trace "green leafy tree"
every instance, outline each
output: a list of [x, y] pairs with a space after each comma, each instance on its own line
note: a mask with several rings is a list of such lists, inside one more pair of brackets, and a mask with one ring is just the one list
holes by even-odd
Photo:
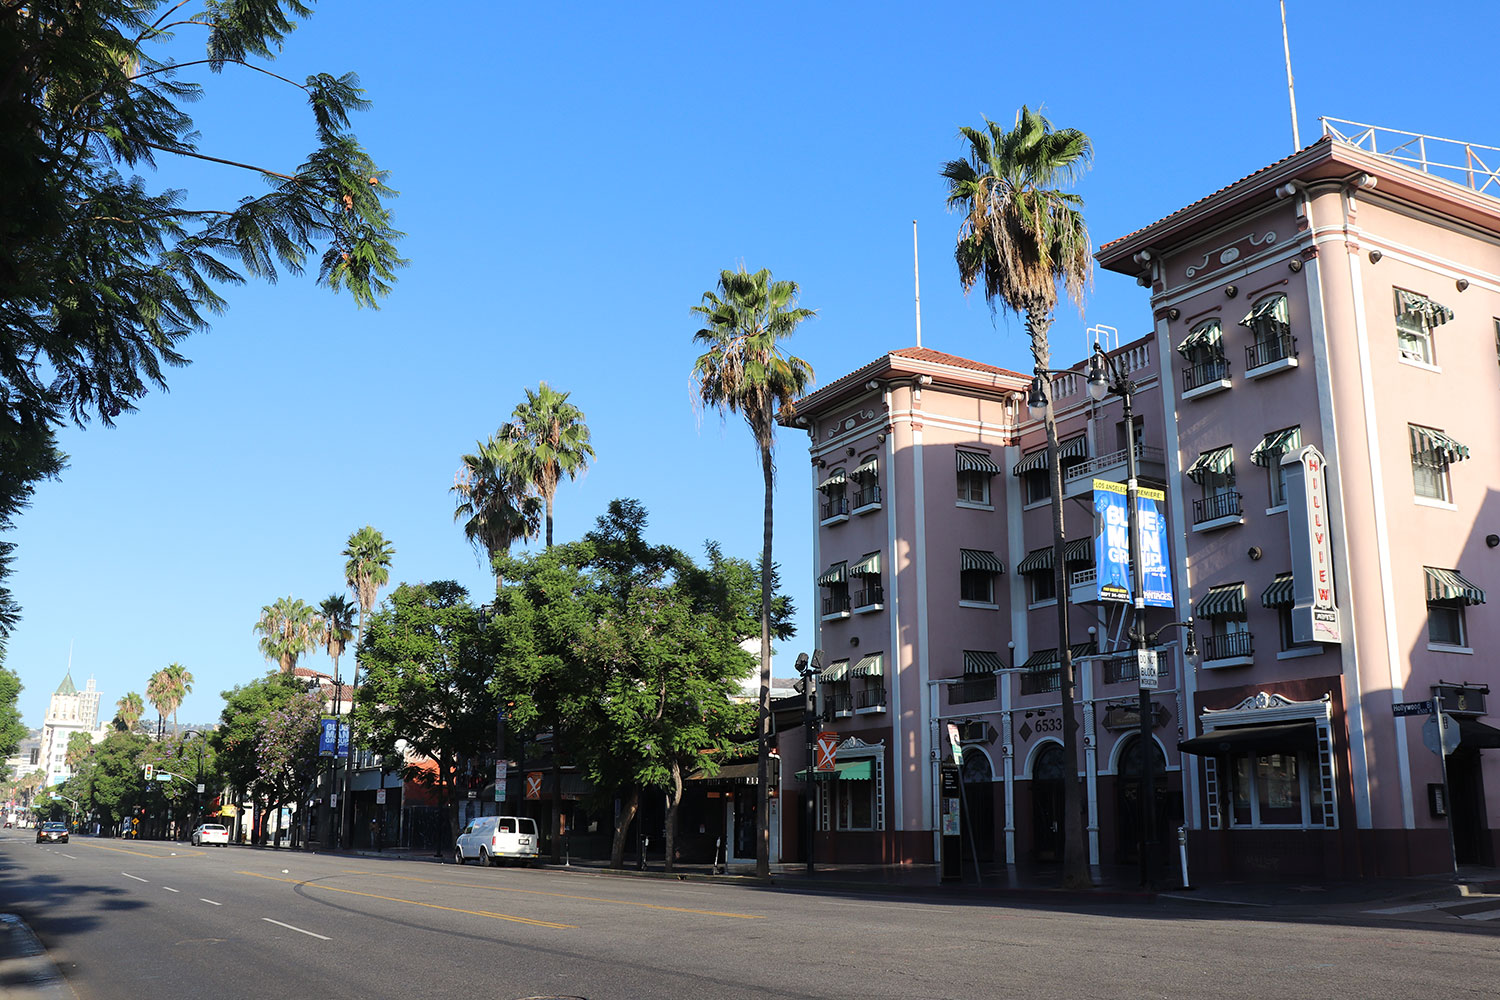
[[94, 744], [89, 732], [74, 732], [69, 735], [65, 750], [64, 762], [70, 769], [75, 771], [79, 769], [86, 758], [90, 755], [94, 748]]
[[512, 457], [516, 442], [493, 437], [476, 445], [476, 452], [462, 456], [452, 491], [457, 498], [453, 521], [462, 522], [466, 540], [478, 551], [483, 551], [496, 578], [497, 592], [502, 582], [495, 564], [495, 556], [508, 553], [514, 542], [535, 538], [541, 526], [543, 502], [531, 483], [521, 475]]
[[[380, 590], [389, 582], [389, 571], [395, 552], [394, 546], [376, 529], [367, 525], [351, 533], [342, 554], [345, 558], [345, 582], [355, 596], [360, 612], [356, 632], [356, 657], [353, 686], [357, 692], [365, 624], [373, 609]], [[341, 798], [340, 836], [343, 843], [351, 843], [353, 814], [348, 805], [355, 747], [355, 725], [351, 720], [349, 744], [346, 753], [344, 783]]]
[[569, 400], [570, 393], [560, 392], [541, 381], [537, 390], [525, 389], [526, 400], [517, 405], [509, 422], [502, 427], [498, 437], [511, 445], [504, 454], [510, 469], [523, 482], [528, 482], [542, 499], [545, 512], [545, 545], [553, 546], [554, 497], [562, 478], [573, 479], [582, 474], [595, 455], [583, 412]]
[[450, 841], [457, 836], [458, 804], [455, 779], [462, 767], [493, 746], [495, 699], [490, 689], [491, 670], [483, 641], [480, 617], [462, 586], [449, 580], [426, 584], [401, 584], [391, 594], [386, 607], [372, 615], [361, 649], [366, 679], [356, 695], [355, 717], [375, 744], [390, 746], [403, 739], [416, 760], [404, 770], [406, 778], [434, 785], [449, 827]]
[[[1050, 366], [1049, 332], [1058, 298], [1059, 283], [1080, 307], [1092, 273], [1091, 246], [1078, 195], [1058, 189], [1090, 165], [1093, 147], [1087, 135], [1077, 129], [1054, 129], [1046, 117], [1023, 106], [1010, 130], [986, 119], [984, 129], [964, 127], [959, 131], [968, 144], [968, 158], [949, 161], [941, 172], [948, 185], [947, 206], [964, 214], [954, 253], [965, 292], [982, 281], [987, 304], [1023, 315], [1037, 372], [1036, 383], [1045, 401], [1044, 418], [1052, 483], [1053, 559], [1059, 594], [1066, 594], [1062, 481], [1050, 378], [1039, 373]], [[1065, 754], [1070, 767], [1081, 766], [1074, 709], [1075, 671], [1069, 648], [1068, 600], [1057, 601], [1061, 671], [1061, 706]], [[1081, 793], [1076, 781], [1064, 784], [1064, 884], [1073, 887], [1091, 884], [1081, 827]]]
[[[24, 724], [18, 706], [18, 699], [23, 687], [18, 675], [4, 666], [0, 666], [0, 760], [14, 755], [21, 741], [26, 738], [28, 730]], [[4, 652], [0, 652], [1, 660]]]
[[[226, 307], [218, 287], [314, 270], [318, 283], [370, 307], [387, 293], [402, 260], [386, 200], [396, 194], [350, 128], [350, 116], [369, 107], [354, 75], [313, 74], [300, 83], [267, 69], [311, 4], [302, 0], [6, 0], [0, 4], [0, 244], [0, 531], [31, 498], [37, 481], [58, 475], [64, 465], [53, 430], [64, 421], [111, 423], [154, 387], [166, 388], [165, 369], [184, 365], [183, 341]], [[243, 73], [271, 88], [290, 88], [305, 97], [314, 146], [299, 166], [240, 162], [205, 151], [188, 107], [205, 93], [194, 74]], [[244, 174], [263, 191], [221, 204], [193, 202], [183, 190], [154, 185], [138, 174], [176, 161]], [[0, 639], [16, 621], [17, 609], [8, 591], [0, 591]], [[202, 38], [202, 59], [182, 58], [194, 35]], [[0, 577], [11, 554], [9, 542], [0, 547]]]
[[291, 675], [301, 656], [316, 649], [323, 624], [316, 609], [302, 601], [288, 596], [262, 608], [261, 615], [252, 630], [260, 636], [258, 644], [260, 650], [267, 659], [278, 664], [282, 673]]
[[136, 806], [145, 803], [146, 792], [142, 767], [157, 744], [143, 734], [116, 730], [92, 749], [84, 764], [82, 772], [69, 781], [77, 793], [74, 797], [86, 804], [88, 813], [97, 813], [105, 830], [116, 828], [131, 815]]
[[700, 404], [719, 410], [722, 419], [732, 412], [745, 417], [760, 455], [764, 492], [761, 592], [760, 667], [761, 677], [758, 724], [758, 820], [757, 873], [769, 875], [769, 755], [771, 739], [770, 691], [771, 665], [773, 491], [774, 487], [774, 433], [778, 410], [791, 417], [795, 398], [803, 393], [814, 377], [808, 362], [783, 352], [782, 343], [792, 336], [799, 324], [815, 315], [815, 311], [797, 306], [799, 288], [794, 281], [774, 281], [768, 269], [750, 273], [741, 268], [737, 271], [721, 271], [717, 293], [709, 290], [692, 310], [704, 324], [694, 335], [694, 342], [705, 349], [693, 366], [693, 377]]
[[[220, 776], [234, 789], [252, 798], [258, 812], [268, 807], [294, 782], [276, 770], [281, 758], [266, 758], [262, 739], [280, 716], [296, 719], [301, 704], [309, 698], [308, 687], [288, 673], [277, 672], [222, 693], [225, 704], [220, 717], [221, 725], [211, 738]], [[296, 734], [286, 732], [296, 727], [289, 723], [276, 738], [295, 745]], [[255, 835], [259, 840], [261, 823], [255, 822]], [[310, 758], [316, 760], [315, 744]]]

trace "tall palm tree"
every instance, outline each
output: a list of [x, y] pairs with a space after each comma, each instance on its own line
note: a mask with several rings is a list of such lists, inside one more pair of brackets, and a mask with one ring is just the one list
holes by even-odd
[[180, 732], [177, 716], [177, 712], [186, 695], [192, 692], [194, 677], [183, 665], [174, 662], [164, 669], [168, 679], [169, 685], [167, 706], [173, 717], [174, 734]]
[[[984, 129], [962, 127], [959, 134], [969, 143], [968, 158], [949, 161], [940, 172], [948, 184], [947, 205], [964, 213], [954, 253], [965, 292], [982, 280], [987, 303], [994, 312], [1001, 307], [1023, 316], [1037, 372], [1050, 367], [1049, 331], [1057, 301], [1059, 283], [1079, 308], [1091, 277], [1091, 247], [1079, 196], [1056, 188], [1087, 168], [1093, 156], [1089, 137], [1077, 129], [1055, 129], [1045, 117], [1023, 105], [1010, 131], [986, 118]], [[1070, 768], [1078, 772], [1079, 750], [1074, 705], [1075, 677], [1069, 638], [1062, 481], [1050, 380], [1038, 373], [1036, 385], [1045, 401], [1044, 416], [1051, 479], [1054, 536], [1053, 569], [1056, 576], [1064, 750]], [[1064, 885], [1079, 886], [1091, 883], [1080, 820], [1082, 813], [1081, 791], [1076, 780], [1064, 782]]]
[[813, 380], [813, 370], [805, 360], [783, 353], [780, 342], [790, 337], [801, 322], [815, 315], [815, 311], [797, 306], [799, 288], [794, 281], [774, 281], [768, 269], [749, 274], [742, 266], [738, 271], [721, 271], [717, 293], [709, 290], [692, 310], [705, 324], [693, 336], [706, 350], [694, 363], [693, 378], [701, 404], [719, 409], [722, 420], [729, 412], [739, 413], [747, 420], [760, 455], [764, 489], [763, 549], [761, 558], [760, 683], [758, 738], [758, 820], [757, 873], [769, 875], [769, 783], [772, 580], [774, 569], [772, 550], [775, 422], [778, 408], [790, 413], [795, 400]]
[[144, 703], [140, 693], [130, 692], [118, 699], [116, 720], [123, 731], [133, 732], [144, 713]]
[[171, 695], [172, 683], [164, 668], [152, 674], [148, 681], [145, 691], [147, 700], [158, 713], [158, 727], [157, 734], [159, 739], [164, 731], [164, 721]]
[[316, 609], [301, 600], [288, 596], [262, 608], [261, 616], [252, 630], [261, 636], [257, 645], [267, 659], [279, 664], [282, 673], [291, 674], [300, 656], [317, 648], [318, 638], [322, 625]]
[[356, 608], [344, 595], [334, 594], [322, 600], [318, 609], [322, 625], [318, 641], [333, 662], [335, 685], [341, 685], [339, 670], [339, 661], [345, 650], [350, 639], [356, 637], [354, 631]]
[[517, 442], [494, 437], [476, 444], [476, 453], [463, 455], [452, 491], [458, 499], [454, 513], [455, 522], [463, 521], [465, 538], [477, 550], [486, 553], [499, 590], [500, 577], [494, 563], [495, 556], [508, 551], [515, 541], [535, 538], [541, 526], [543, 501], [530, 482], [520, 476], [517, 464], [511, 459]]
[[545, 545], [550, 548], [553, 544], [554, 500], [557, 488], [563, 477], [573, 479], [580, 475], [595, 456], [584, 414], [580, 409], [568, 401], [570, 393], [554, 390], [544, 381], [537, 390], [525, 389], [527, 399], [516, 407], [509, 422], [502, 427], [499, 437], [513, 446], [507, 451], [510, 463], [521, 480], [530, 484], [540, 496], [545, 508]]
[[[396, 551], [377, 529], [367, 525], [352, 533], [342, 554], [346, 559], [345, 572], [346, 582], [355, 596], [360, 611], [356, 631], [356, 659], [352, 688], [357, 690], [359, 678], [359, 648], [362, 642], [363, 626], [374, 606], [380, 589], [389, 582], [389, 566]], [[342, 816], [340, 823], [341, 837], [344, 844], [351, 843], [353, 813], [348, 807], [355, 737], [351, 712], [349, 745], [346, 752], [344, 785], [340, 801]]]

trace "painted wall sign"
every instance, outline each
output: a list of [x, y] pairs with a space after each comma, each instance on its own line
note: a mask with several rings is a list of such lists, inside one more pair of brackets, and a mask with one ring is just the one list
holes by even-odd
[[[1132, 600], [1132, 583], [1130, 571], [1127, 490], [1125, 485], [1095, 478], [1094, 483], [1095, 536], [1094, 540], [1097, 595], [1099, 600], [1125, 602]], [[1167, 527], [1159, 505], [1166, 499], [1162, 491], [1142, 488], [1137, 490], [1137, 510], [1139, 521], [1139, 548], [1142, 566], [1144, 602], [1147, 606], [1173, 608]]]
[[1331, 527], [1328, 514], [1325, 459], [1316, 447], [1309, 445], [1283, 456], [1281, 464], [1286, 470], [1289, 527], [1293, 574], [1293, 606], [1291, 610], [1292, 637], [1295, 642], [1341, 643], [1341, 620], [1335, 597], [1331, 543]]

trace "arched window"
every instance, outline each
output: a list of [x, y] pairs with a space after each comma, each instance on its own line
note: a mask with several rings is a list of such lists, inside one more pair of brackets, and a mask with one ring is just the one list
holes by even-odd
[[1054, 742], [1050, 743], [1038, 752], [1033, 765], [1033, 779], [1040, 781], [1054, 780], [1063, 781], [1068, 771], [1062, 745]]

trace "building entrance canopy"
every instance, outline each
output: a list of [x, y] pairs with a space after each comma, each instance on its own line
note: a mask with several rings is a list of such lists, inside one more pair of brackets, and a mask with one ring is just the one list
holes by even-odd
[[1216, 756], [1238, 753], [1261, 752], [1288, 752], [1303, 751], [1314, 754], [1317, 750], [1317, 733], [1315, 723], [1308, 721], [1292, 723], [1220, 728], [1212, 730], [1199, 737], [1179, 742], [1178, 747], [1181, 752], [1204, 756]]

